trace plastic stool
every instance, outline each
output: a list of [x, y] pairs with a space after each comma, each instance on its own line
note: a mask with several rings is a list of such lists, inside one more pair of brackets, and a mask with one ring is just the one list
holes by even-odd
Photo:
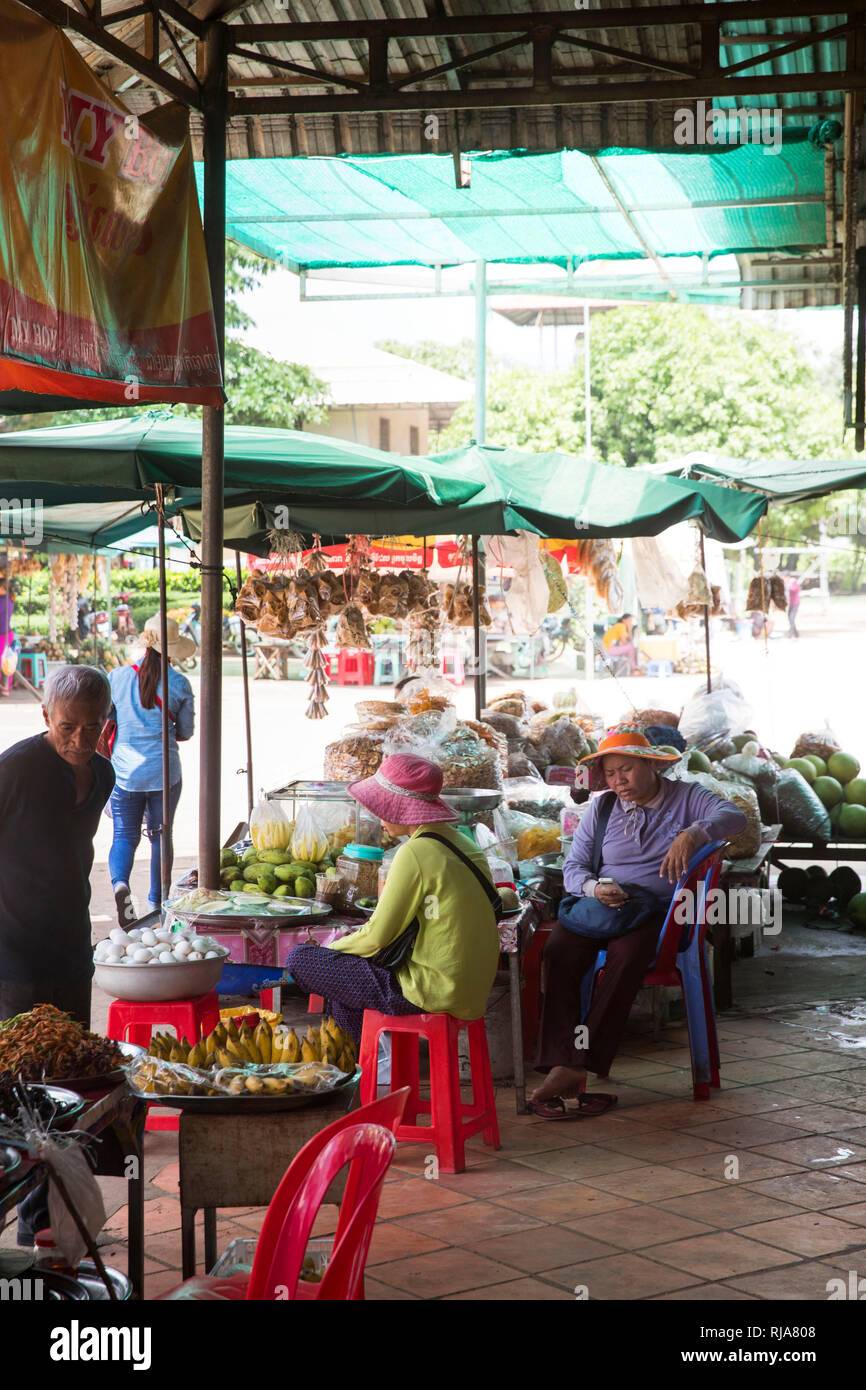
[[375, 653], [373, 684], [377, 686], [387, 684], [393, 684], [397, 678], [397, 665], [395, 657], [390, 651], [380, 650]]
[[440, 673], [442, 677], [457, 686], [463, 686], [465, 681], [464, 663], [462, 653], [456, 649], [451, 649], [442, 652], [440, 664]]
[[[106, 1037], [148, 1048], [154, 1025], [168, 1025], [175, 1029], [178, 1039], [185, 1037], [193, 1044], [213, 1030], [220, 1023], [218, 993], [214, 990], [192, 999], [146, 1003], [114, 1000], [109, 1007]], [[176, 1131], [178, 1127], [178, 1115], [152, 1115], [148, 1113], [145, 1128], [149, 1131]]]
[[45, 683], [47, 672], [46, 656], [42, 652], [22, 652], [19, 659], [19, 664], [22, 676], [36, 689], [41, 690]]
[[652, 677], [670, 676], [674, 674], [674, 665], [670, 660], [654, 659], [647, 662], [645, 675]]
[[338, 663], [338, 685], [368, 685], [373, 683], [373, 667], [372, 654], [358, 649], [344, 649], [339, 652]]
[[[395, 1131], [398, 1141], [433, 1143], [440, 1171], [452, 1173], [465, 1171], [464, 1140], [481, 1130], [484, 1142], [496, 1149], [501, 1148], [484, 1018], [469, 1021], [457, 1019], [448, 1014], [421, 1014], [391, 1017], [373, 1010], [365, 1010], [359, 1061], [362, 1073], [360, 1085], [361, 1105], [377, 1100], [377, 1064], [380, 1035], [384, 1032], [392, 1034], [391, 1091], [409, 1085], [410, 1092], [401, 1123]], [[467, 1029], [472, 1083], [472, 1100], [468, 1104], [461, 1101], [458, 1047], [460, 1030]], [[421, 1036], [429, 1040], [431, 1101], [419, 1098], [419, 1044]], [[431, 1116], [430, 1126], [413, 1124], [418, 1114]]]

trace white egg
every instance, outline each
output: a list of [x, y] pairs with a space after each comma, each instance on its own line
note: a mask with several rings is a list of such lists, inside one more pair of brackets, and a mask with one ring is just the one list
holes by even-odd
[[104, 958], [107, 963], [118, 963], [123, 957], [123, 950], [119, 946], [111, 945], [106, 950]]
[[137, 941], [141, 939], [142, 933], [142, 928], [133, 928], [127, 933], [128, 937], [131, 941]]
[[178, 952], [176, 947], [172, 954], [174, 960], [178, 963], [185, 963], [188, 958], [188, 952]]
[[205, 953], [204, 959], [218, 958], [219, 954], [217, 951], [212, 950]]
[[191, 945], [193, 950], [202, 953], [208, 949], [211, 945], [208, 939], [209, 938], [196, 936], [192, 940]]
[[182, 957], [186, 955], [190, 952], [191, 948], [190, 942], [186, 938], [180, 937], [174, 943], [173, 949], [176, 956]]
[[167, 942], [172, 940], [173, 933], [171, 929], [166, 927], [156, 928], [154, 934], [158, 942]]
[[149, 965], [159, 965], [160, 961], [155, 954], [147, 963]]
[[140, 938], [142, 945], [153, 946], [156, 944], [157, 940], [156, 936], [153, 930], [146, 928], [141, 930]]
[[151, 958], [151, 952], [149, 948], [145, 947], [140, 947], [130, 954], [132, 959], [137, 963], [148, 963]]
[[158, 959], [161, 964], [169, 964], [174, 963], [175, 958], [171, 950], [163, 950], [159, 952]]
[[188, 954], [186, 958], [188, 962], [199, 961], [204, 959], [203, 953], [193, 950]]
[[94, 951], [94, 960], [100, 962], [104, 960], [110, 947], [108, 945], [105, 941], [101, 941], [96, 944]]
[[122, 927], [118, 926], [110, 930], [109, 937], [110, 941], [122, 946], [128, 944], [129, 937], [126, 931]]

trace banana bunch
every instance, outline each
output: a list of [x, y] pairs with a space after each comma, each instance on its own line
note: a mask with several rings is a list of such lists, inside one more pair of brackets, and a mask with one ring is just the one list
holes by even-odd
[[323, 1021], [319, 1028], [308, 1027], [304, 1038], [300, 1043], [299, 1055], [292, 1059], [308, 1063], [322, 1063], [336, 1067], [344, 1073], [350, 1075], [354, 1073], [357, 1062], [357, 1048], [354, 1040], [339, 1027], [332, 1017]]
[[200, 1070], [219, 1068], [237, 1069], [252, 1065], [319, 1063], [336, 1067], [345, 1074], [353, 1075], [357, 1063], [357, 1049], [353, 1039], [342, 1030], [333, 1018], [329, 1018], [318, 1028], [308, 1027], [303, 1040], [299, 1039], [293, 1028], [274, 1028], [263, 1018], [254, 1029], [244, 1022], [239, 1029], [234, 1019], [219, 1024], [211, 1033], [192, 1046], [185, 1036], [179, 1040], [166, 1033], [154, 1033], [147, 1053], [158, 1060], [182, 1064]]

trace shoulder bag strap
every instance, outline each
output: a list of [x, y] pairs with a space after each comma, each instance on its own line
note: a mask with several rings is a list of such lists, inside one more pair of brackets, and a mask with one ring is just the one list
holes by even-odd
[[599, 798], [599, 805], [593, 842], [592, 861], [593, 877], [597, 879], [600, 872], [602, 861], [602, 846], [604, 837], [616, 799], [616, 794], [609, 790]]
[[454, 854], [458, 856], [477, 878], [495, 911], [501, 911], [502, 901], [494, 885], [486, 879], [477, 866], [473, 863], [472, 859], [443, 836], [432, 832], [423, 832], [416, 838], [432, 838], [449, 848]]

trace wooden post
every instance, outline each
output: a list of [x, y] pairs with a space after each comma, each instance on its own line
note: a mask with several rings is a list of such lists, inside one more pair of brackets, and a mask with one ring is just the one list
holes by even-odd
[[[246, 625], [241, 617], [240, 622], [240, 632], [245, 722], [247, 764], [246, 769], [247, 781], [248, 811], [251, 815], [254, 803], [254, 791], [251, 732], [251, 725], [248, 664], [246, 641]], [[236, 552], [236, 571], [238, 591], [242, 584], [242, 573], [240, 552]]]
[[162, 821], [160, 834], [161, 842], [161, 903], [165, 903], [169, 895], [171, 847], [169, 698], [169, 671], [167, 625], [167, 602], [164, 485], [156, 484], [157, 523], [159, 532], [159, 597], [162, 769]]

